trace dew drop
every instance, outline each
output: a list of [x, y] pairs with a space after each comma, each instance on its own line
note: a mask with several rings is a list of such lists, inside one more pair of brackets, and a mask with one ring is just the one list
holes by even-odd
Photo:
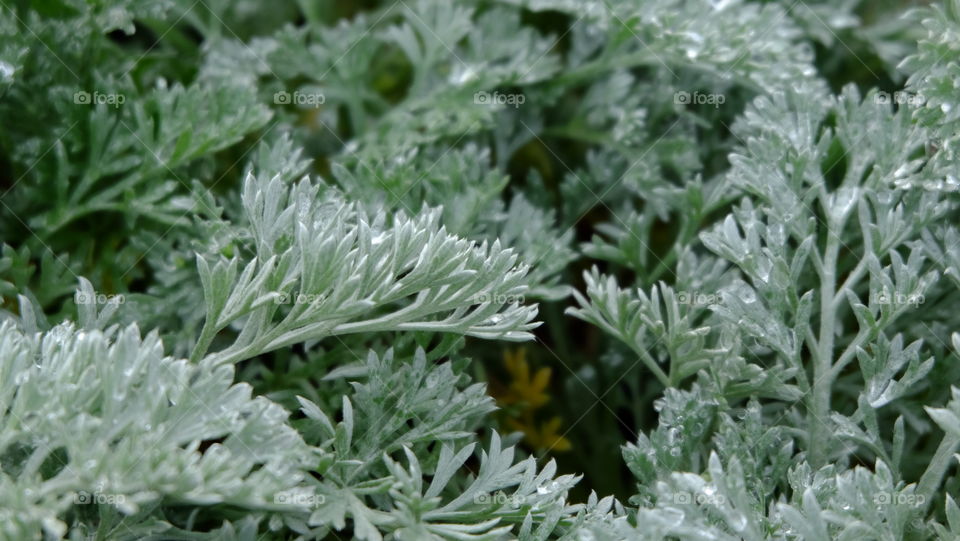
[[0, 80], [11, 80], [15, 71], [15, 67], [6, 62], [0, 61]]
[[452, 83], [457, 86], [461, 86], [475, 79], [476, 79], [476, 71], [471, 67], [465, 67], [452, 75], [451, 80]]

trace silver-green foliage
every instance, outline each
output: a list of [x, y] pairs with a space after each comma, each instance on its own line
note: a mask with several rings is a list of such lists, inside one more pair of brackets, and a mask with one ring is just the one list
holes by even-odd
[[[16, 172], [3, 187], [0, 349], [0, 539], [100, 539], [623, 540], [956, 539], [960, 534], [956, 454], [960, 449], [959, 335], [960, 235], [957, 226], [960, 4], [955, 0], [913, 14], [915, 27], [865, 24], [868, 3], [719, 0], [596, 1], [532, 0], [390, 2], [336, 21], [336, 2], [301, 2], [272, 11], [254, 2], [93, 3], [65, 1], [0, 7], [0, 161]], [[620, 445], [631, 497], [569, 496], [581, 477], [539, 460], [490, 427], [495, 405], [463, 352], [465, 339], [529, 341], [537, 331], [589, 358], [563, 385], [597, 403], [572, 402], [569, 409], [656, 417], [629, 442], [622, 442], [620, 421], [575, 433], [583, 455]], [[906, 85], [896, 98], [870, 84], [845, 84], [843, 69], [814, 55], [814, 45], [834, 51], [851, 39], [873, 68]], [[296, 108], [275, 96], [323, 93], [323, 108]], [[78, 91], [124, 95], [124, 105], [78, 103]], [[523, 97], [522, 106], [477, 101], [493, 92]], [[722, 108], [683, 101], [698, 93], [724, 97]], [[527, 23], [544, 17], [566, 21], [556, 34]], [[130, 45], [146, 29], [159, 36], [154, 47]], [[585, 464], [617, 473], [614, 464]]]

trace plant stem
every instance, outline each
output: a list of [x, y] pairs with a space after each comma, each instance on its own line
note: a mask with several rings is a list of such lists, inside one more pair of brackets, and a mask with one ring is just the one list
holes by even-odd
[[193, 362], [198, 362], [207, 352], [217, 332], [213, 323], [206, 319], [200, 334], [200, 336], [191, 354], [190, 359]]
[[833, 304], [836, 293], [836, 271], [839, 248], [839, 238], [834, 227], [829, 228], [821, 275], [821, 300], [820, 326], [818, 338], [819, 351], [815, 358], [813, 375], [812, 390], [808, 406], [809, 440], [809, 461], [815, 469], [821, 467], [826, 462], [827, 446], [829, 436], [825, 422], [830, 413], [831, 390], [833, 379], [831, 371], [834, 345], [835, 312]]
[[652, 371], [659, 381], [663, 384], [665, 388], [670, 388], [674, 386], [672, 380], [660, 367], [654, 358], [649, 353], [647, 350], [635, 349], [635, 352], [641, 357], [641, 361]]

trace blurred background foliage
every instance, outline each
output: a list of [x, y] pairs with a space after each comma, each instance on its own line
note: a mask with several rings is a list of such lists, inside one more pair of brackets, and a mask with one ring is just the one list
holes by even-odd
[[[591, 11], [535, 9], [536, 2], [502, 2], [522, 7], [505, 11], [495, 2], [436, 3], [315, 0], [288, 2], [170, 0], [156, 3], [7, 0], [0, 35], [6, 36], [0, 69], [17, 69], [18, 84], [0, 86], [0, 239], [0, 291], [5, 311], [17, 312], [16, 292], [27, 292], [55, 321], [71, 314], [76, 275], [88, 277], [100, 292], [126, 294], [130, 305], [174, 307], [156, 310], [149, 322], [184, 337], [169, 346], [183, 350], [199, 322], [192, 254], [195, 247], [214, 245], [228, 254], [232, 246], [208, 226], [198, 227], [191, 214], [214, 220], [230, 212], [244, 172], [253, 165], [291, 177], [310, 171], [361, 200], [385, 201], [399, 212], [416, 212], [420, 204], [447, 204], [443, 221], [451, 231], [478, 239], [508, 237], [541, 275], [529, 301], [541, 302], [537, 342], [518, 346], [424, 337], [434, 359], [447, 352], [476, 359], [473, 369], [502, 409], [494, 418], [502, 432], [516, 432], [529, 453], [557, 458], [561, 472], [585, 473], [572, 498], [581, 501], [590, 490], [627, 500], [636, 484], [621, 456], [621, 445], [657, 426], [656, 400], [664, 386], [621, 345], [609, 341], [597, 327], [563, 314], [571, 302], [568, 286], [583, 291], [582, 272], [592, 267], [644, 288], [673, 277], [657, 263], [675, 264], [674, 241], [725, 216], [732, 201], [722, 199], [687, 232], [666, 212], [637, 214], [660, 182], [682, 187], [723, 173], [735, 140], [729, 128], [758, 89], [730, 82], [723, 108], [676, 108], [673, 90], [708, 85], [697, 70], [664, 54], [666, 63], [645, 61], [614, 68], [562, 70], [558, 66], [576, 66], [591, 38], [578, 35], [602, 16]], [[895, 65], [912, 51], [922, 29], [903, 12], [923, 2], [837, 0], [799, 2], [771, 0], [756, 4], [779, 4], [812, 52], [817, 71], [835, 93], [851, 81], [861, 89], [899, 90], [905, 78]], [[312, 394], [318, 403], [331, 403], [343, 384], [317, 381], [337, 360], [380, 344], [413, 351], [415, 341], [398, 336], [350, 339], [326, 349], [300, 347], [272, 354], [240, 373], [260, 391], [293, 408], [293, 393]], [[525, 93], [524, 106], [497, 110], [475, 106], [471, 97], [477, 89]], [[125, 93], [127, 101], [120, 107], [78, 108], [71, 98], [77, 90]], [[325, 92], [325, 103], [317, 108], [274, 103], [277, 91]], [[611, 22], [611, 39], [629, 42], [645, 32], [640, 21]], [[649, 246], [632, 245], [620, 226], [649, 232]], [[301, 146], [300, 162], [278, 158]], [[65, 26], [76, 30], [69, 41], [56, 37]], [[619, 247], [611, 258], [598, 237]], [[34, 99], [38, 95], [60, 96], [52, 102]]]

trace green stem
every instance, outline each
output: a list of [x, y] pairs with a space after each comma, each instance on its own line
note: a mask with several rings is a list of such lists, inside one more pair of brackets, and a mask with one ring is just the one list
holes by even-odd
[[544, 308], [541, 312], [546, 322], [546, 326], [551, 330], [551, 337], [553, 340], [554, 347], [560, 359], [568, 359], [572, 358], [571, 352], [572, 348], [569, 339], [569, 332], [565, 331], [567, 322], [563, 315], [562, 308], [558, 309], [558, 303], [540, 304]]
[[217, 332], [214, 326], [208, 319], [204, 324], [196, 345], [191, 354], [190, 359], [193, 362], [198, 362], [207, 352]]
[[654, 374], [663, 385], [667, 388], [674, 387], [672, 379], [663, 371], [654, 358], [645, 350], [635, 350], [640, 356], [642, 361]]
[[836, 271], [839, 248], [839, 238], [834, 227], [828, 235], [821, 276], [821, 300], [820, 326], [818, 340], [819, 350], [814, 363], [813, 379], [808, 411], [809, 455], [811, 465], [816, 469], [824, 465], [827, 459], [827, 445], [829, 438], [825, 419], [830, 415], [831, 390], [833, 379], [831, 371], [834, 346], [835, 311], [832, 307], [836, 293]]
[[[845, 280], [839, 290], [842, 291], [848, 289], [854, 289], [864, 274], [867, 269], [867, 258], [865, 255], [858, 263]], [[840, 308], [845, 298], [843, 295], [838, 295], [834, 300], [833, 305], [833, 309], [836, 310]]]
[[646, 49], [614, 58], [600, 58], [582, 65], [575, 69], [569, 70], [555, 78], [554, 82], [563, 85], [569, 85], [588, 80], [592, 80], [608, 71], [638, 67], [642, 65], [655, 65], [660, 64], [659, 60]]

